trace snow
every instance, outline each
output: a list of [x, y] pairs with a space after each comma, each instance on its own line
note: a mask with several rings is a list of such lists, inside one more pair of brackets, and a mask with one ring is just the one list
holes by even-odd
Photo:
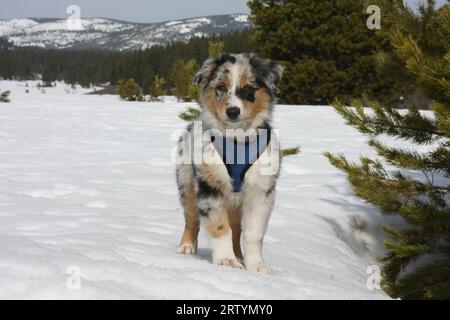
[[177, 25], [182, 23], [182, 21], [170, 21], [165, 24], [167, 26], [172, 26]]
[[240, 14], [238, 15], [237, 15], [234, 17], [235, 21], [240, 22], [247, 22], [249, 21], [248, 17], [249, 19], [249, 16], [244, 14]]
[[18, 19], [7, 21], [0, 21], [0, 35], [5, 36], [17, 46], [30, 46], [49, 47], [66, 48], [71, 46], [80, 41], [90, 41], [103, 38], [106, 33], [120, 32], [131, 29], [133, 26], [105, 19], [80, 19], [81, 30], [72, 30], [68, 28], [68, 23], [66, 19], [61, 19], [48, 22], [38, 22], [28, 19]]
[[[63, 84], [45, 90], [45, 94], [35, 87], [36, 82], [22, 82], [0, 81], [0, 90], [11, 90], [11, 103], [0, 103], [0, 298], [79, 299], [121, 298], [230, 299], [389, 299], [381, 290], [369, 290], [365, 283], [370, 275], [365, 272], [381, 251], [382, 234], [378, 224], [384, 220], [375, 209], [354, 196], [343, 174], [330, 165], [321, 153], [325, 151], [343, 152], [354, 160], [361, 154], [374, 155], [360, 134], [349, 126], [329, 107], [295, 106], [277, 106], [275, 110], [275, 126], [279, 128], [283, 147], [301, 145], [302, 154], [285, 158], [278, 186], [277, 201], [265, 240], [264, 253], [266, 261], [275, 271], [271, 276], [211, 265], [211, 254], [205, 233], [201, 230], [198, 256], [182, 256], [175, 253], [183, 228], [183, 215], [179, 204], [171, 155], [175, 143], [171, 137], [173, 132], [186, 126], [176, 115], [191, 103], [178, 103], [169, 97], [160, 103], [120, 101], [116, 96], [84, 95], [90, 90], [78, 88], [74, 90]], [[79, 287], [71, 285], [75, 269], [79, 271], [81, 278]], [[368, 224], [363, 230], [356, 230], [350, 226], [357, 220]]]
[[[6, 20], [0, 21], [0, 35], [8, 35], [13, 33], [22, 32], [30, 33], [60, 31], [67, 31], [68, 27], [68, 19], [55, 19], [51, 21], [39, 22], [32, 19], [14, 19], [10, 20]], [[104, 32], [114, 32], [126, 30], [132, 28], [132, 25], [112, 20], [100, 18], [93, 18], [89, 19], [80, 19], [80, 22], [84, 30], [92, 30]]]
[[39, 24], [35, 21], [30, 19], [14, 19], [10, 20], [0, 20], [0, 36], [6, 36], [12, 33], [17, 32], [21, 32], [25, 29], [29, 29]]

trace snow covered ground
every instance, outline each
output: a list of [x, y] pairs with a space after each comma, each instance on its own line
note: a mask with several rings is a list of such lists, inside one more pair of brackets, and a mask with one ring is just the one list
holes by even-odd
[[277, 106], [275, 114], [275, 126], [279, 128], [283, 147], [301, 145], [302, 154], [285, 158], [278, 186], [277, 201], [265, 240], [264, 250], [266, 262], [273, 267], [274, 275], [269, 276], [212, 265], [208, 242], [203, 231], [200, 235], [199, 256], [180, 256], [175, 253], [183, 228], [183, 216], [178, 200], [171, 154], [174, 144], [171, 137], [173, 131], [186, 126], [176, 115], [188, 105], [173, 102], [157, 103], [132, 103], [121, 101], [115, 96], [84, 95], [85, 89], [72, 90], [63, 85], [40, 92], [31, 81], [27, 89], [24, 82], [0, 81], [0, 90], [12, 90], [11, 103], [0, 103], [0, 298], [54, 298], [197, 299], [387, 299], [387, 295], [379, 290], [369, 290], [366, 284], [368, 267], [376, 263], [375, 257], [381, 252], [382, 233], [378, 225], [384, 218], [372, 207], [353, 195], [344, 175], [331, 166], [321, 153], [325, 151], [343, 152], [354, 160], [361, 154], [374, 155], [362, 136], [348, 125], [329, 107]]

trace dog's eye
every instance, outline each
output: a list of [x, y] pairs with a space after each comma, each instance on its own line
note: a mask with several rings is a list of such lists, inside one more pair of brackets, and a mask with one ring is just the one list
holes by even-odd
[[248, 85], [247, 86], [240, 88], [239, 87], [236, 91], [236, 95], [242, 99], [247, 101], [254, 102], [255, 100], [255, 98], [256, 88], [252, 86]]
[[244, 89], [249, 93], [254, 93], [256, 90], [256, 88], [252, 86], [245, 86]]
[[216, 91], [224, 93], [222, 92], [226, 92], [227, 89], [224, 84], [220, 84], [216, 87]]
[[224, 96], [227, 91], [227, 87], [223, 84], [219, 84], [215, 89], [215, 92], [216, 98], [220, 98]]

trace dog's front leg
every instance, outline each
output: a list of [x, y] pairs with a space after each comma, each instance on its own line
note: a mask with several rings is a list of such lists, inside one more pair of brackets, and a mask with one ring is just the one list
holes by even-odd
[[242, 217], [243, 233], [244, 263], [247, 270], [251, 271], [260, 272], [268, 274], [272, 273], [271, 268], [265, 264], [262, 255], [263, 238], [267, 228], [268, 223], [274, 203], [274, 192], [272, 192], [266, 196], [266, 192], [252, 192], [244, 198]]
[[206, 227], [212, 249], [213, 263], [219, 265], [230, 266], [234, 268], [244, 268], [237, 259], [233, 250], [232, 233], [227, 212], [224, 206], [222, 196], [213, 189], [207, 189], [211, 187], [204, 184], [200, 183], [198, 202], [198, 208], [202, 221], [202, 225]]

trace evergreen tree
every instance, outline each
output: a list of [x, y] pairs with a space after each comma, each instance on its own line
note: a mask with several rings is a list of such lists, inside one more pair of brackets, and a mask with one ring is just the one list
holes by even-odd
[[[445, 43], [439, 40], [440, 35], [436, 34], [436, 24], [440, 23], [436, 17], [436, 10], [434, 10], [434, 1], [428, 1], [427, 6], [419, 6], [418, 10], [421, 15], [416, 15], [413, 8], [404, 5], [402, 0], [379, 0], [373, 2], [378, 4], [381, 8], [383, 14], [382, 16], [383, 28], [379, 31], [382, 37], [391, 42], [395, 41], [396, 33], [391, 31], [398, 29], [402, 34], [412, 36], [424, 52], [429, 56], [438, 58], [442, 56], [446, 53]], [[406, 107], [407, 102], [412, 99], [414, 103], [426, 108], [431, 102], [416, 84], [416, 79], [405, 70], [406, 67], [401, 58], [394, 50], [378, 52], [376, 56], [376, 67], [381, 77], [390, 82], [392, 87], [391, 95], [384, 99], [387, 103], [402, 107]]]
[[0, 49], [12, 49], [14, 47], [13, 43], [9, 41], [6, 37], [0, 37]]
[[208, 44], [208, 49], [209, 57], [212, 58], [218, 58], [222, 53], [224, 49], [224, 43], [223, 41], [211, 40]]
[[52, 71], [50, 66], [48, 64], [44, 69], [44, 71], [42, 75], [42, 82], [41, 86], [44, 87], [52, 87], [52, 83], [55, 79], [56, 81], [55, 76]]
[[[356, 194], [376, 206], [385, 214], [402, 216], [407, 226], [400, 229], [385, 226], [384, 229], [390, 237], [385, 243], [387, 254], [382, 258], [384, 277], [384, 287], [392, 296], [407, 299], [450, 299], [450, 115], [450, 5], [435, 10], [433, 6], [435, 1], [428, 0], [428, 6], [421, 5], [418, 16], [409, 10], [405, 10], [401, 1], [396, 1], [396, 9], [389, 13], [396, 22], [387, 33], [394, 51], [397, 70], [405, 73], [402, 77], [409, 79], [408, 84], [411, 90], [418, 88], [432, 101], [431, 106], [432, 115], [419, 112], [420, 105], [409, 102], [407, 113], [400, 112], [388, 105], [372, 102], [368, 103], [371, 113], [364, 109], [361, 102], [355, 102], [355, 110], [344, 106], [339, 101], [333, 106], [349, 123], [370, 138], [369, 143], [386, 162], [398, 168], [394, 173], [388, 173], [382, 161], [362, 157], [360, 164], [350, 162], [342, 155], [325, 154], [333, 165], [346, 172]], [[423, 20], [431, 17], [434, 21], [428, 30], [436, 40], [435, 44], [428, 43], [421, 37], [415, 37], [415, 31], [408, 27], [409, 21], [419, 21], [419, 25], [424, 25]], [[376, 138], [382, 134], [407, 140], [421, 148], [404, 149], [392, 147]], [[433, 45], [442, 48], [437, 52], [428, 49]]]
[[166, 82], [166, 80], [164, 78], [157, 75], [154, 76], [153, 82], [149, 88], [149, 92], [152, 100], [157, 101], [161, 96], [165, 95], [165, 91], [164, 86]]
[[187, 61], [181, 60], [177, 60], [174, 64], [171, 71], [170, 75], [170, 79], [173, 84], [172, 92], [177, 98], [189, 101], [198, 99], [199, 91], [198, 86], [194, 85], [194, 78], [195, 74], [200, 67], [195, 59], [191, 59]]
[[364, 1], [346, 0], [286, 0], [282, 1], [268, 0], [253, 0], [248, 3], [252, 13], [251, 18], [256, 27], [253, 38], [257, 49], [261, 55], [282, 62], [285, 66], [285, 71], [283, 79], [280, 83], [280, 99], [284, 102], [294, 104], [328, 104], [338, 97], [344, 98], [358, 96], [364, 93], [378, 96], [385, 93], [389, 87], [377, 75], [375, 68], [374, 54], [376, 50], [384, 47], [384, 42], [374, 30], [368, 30], [366, 23], [369, 16], [366, 13], [367, 6]]
[[[197, 85], [192, 82], [189, 85], [188, 90], [188, 94], [186, 98], [187, 101], [198, 101], [199, 99], [201, 89], [200, 86]], [[193, 78], [192, 79], [193, 81]]]
[[116, 90], [117, 94], [123, 99], [127, 100], [128, 101], [143, 101], [144, 99], [143, 93], [141, 88], [140, 87], [135, 81], [133, 78], [131, 78], [127, 80], [119, 80]]

